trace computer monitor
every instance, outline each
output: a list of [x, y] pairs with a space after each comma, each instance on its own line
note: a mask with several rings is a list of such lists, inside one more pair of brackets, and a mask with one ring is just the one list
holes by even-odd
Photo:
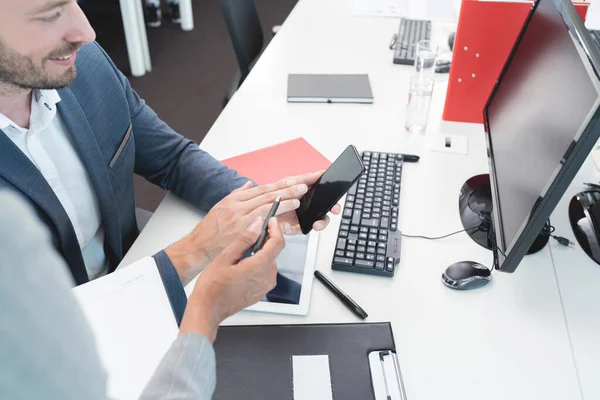
[[495, 235], [495, 268], [507, 272], [513, 272], [539, 235], [551, 214], [600, 136], [600, 81], [599, 77], [600, 53], [570, 0], [536, 0], [484, 109], [484, 121], [490, 170], [493, 227]]

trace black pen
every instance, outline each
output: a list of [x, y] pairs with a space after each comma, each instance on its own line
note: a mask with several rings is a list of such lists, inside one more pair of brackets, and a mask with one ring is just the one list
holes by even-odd
[[250, 255], [253, 255], [261, 249], [264, 243], [266, 236], [268, 232], [268, 224], [270, 219], [274, 217], [279, 206], [281, 199], [280, 197], [277, 197], [270, 210], [263, 224], [260, 236], [259, 237], [252, 249]]
[[414, 163], [419, 161], [420, 159], [420, 157], [416, 155], [406, 154], [400, 154], [403, 158], [404, 162], [410, 163]]
[[354, 313], [359, 317], [363, 319], [367, 318], [368, 314], [352, 299], [346, 294], [337, 286], [329, 279], [319, 271], [315, 269], [314, 276], [321, 282], [337, 297]]

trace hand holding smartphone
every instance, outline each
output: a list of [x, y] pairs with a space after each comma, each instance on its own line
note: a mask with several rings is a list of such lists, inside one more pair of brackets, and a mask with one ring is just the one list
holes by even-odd
[[322, 219], [331, 209], [350, 189], [362, 175], [366, 171], [358, 152], [353, 145], [349, 145], [300, 200], [300, 205], [296, 211], [297, 217], [303, 234], [308, 234], [312, 229], [313, 224], [317, 221]]

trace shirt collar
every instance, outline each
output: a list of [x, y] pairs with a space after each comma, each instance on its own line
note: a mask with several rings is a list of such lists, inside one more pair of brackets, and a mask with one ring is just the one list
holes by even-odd
[[[53, 89], [49, 90], [34, 89], [32, 96], [32, 111], [31, 109], [32, 116], [30, 119], [30, 126], [37, 123], [37, 119], [41, 117], [45, 121], [51, 121], [56, 113], [56, 104], [61, 101], [60, 96], [57, 91]], [[0, 114], [0, 129], [5, 129], [11, 126], [20, 130], [24, 130], [16, 124], [10, 119], [1, 113]]]

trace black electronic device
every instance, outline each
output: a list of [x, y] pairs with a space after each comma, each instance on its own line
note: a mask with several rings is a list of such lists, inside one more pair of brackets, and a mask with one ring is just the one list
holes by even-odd
[[459, 290], [465, 290], [478, 288], [487, 284], [491, 279], [491, 270], [481, 264], [471, 261], [462, 261], [454, 264], [447, 268], [441, 277], [444, 284], [451, 288]]
[[317, 221], [322, 219], [331, 209], [346, 193], [361, 176], [365, 172], [365, 168], [357, 151], [353, 145], [349, 145], [300, 200], [300, 205], [296, 211], [302, 232], [307, 235], [312, 229], [313, 224]]
[[576, 239], [581, 247], [586, 253], [591, 258], [600, 265], [600, 242], [599, 238], [600, 216], [600, 190], [591, 190], [579, 193], [573, 197], [569, 205], [569, 219]]
[[[461, 192], [461, 215], [467, 207], [473, 210], [470, 220], [487, 220], [489, 228], [485, 238], [494, 253], [494, 269], [513, 273], [525, 255], [532, 250], [536, 241], [542, 239], [538, 246], [543, 247], [551, 231], [548, 224], [549, 217], [600, 136], [600, 78], [600, 53], [570, 0], [536, 0], [486, 104], [484, 110], [484, 123], [490, 172], [488, 189], [480, 187], [487, 184], [484, 178], [476, 178], [480, 186], [471, 193]], [[462, 217], [466, 229], [473, 226]], [[470, 189], [472, 181], [465, 184]]]
[[337, 240], [335, 252], [332, 262], [332, 269], [336, 270], [392, 277], [396, 267], [400, 260], [402, 236], [398, 226], [398, 211], [400, 204], [400, 195], [402, 171], [404, 160], [403, 154], [365, 151], [361, 156], [367, 172], [350, 190], [346, 198]]
[[393, 60], [393, 64], [414, 65], [416, 57], [416, 44], [422, 40], [431, 40], [431, 21], [401, 18], [398, 32], [393, 43], [394, 55]]

